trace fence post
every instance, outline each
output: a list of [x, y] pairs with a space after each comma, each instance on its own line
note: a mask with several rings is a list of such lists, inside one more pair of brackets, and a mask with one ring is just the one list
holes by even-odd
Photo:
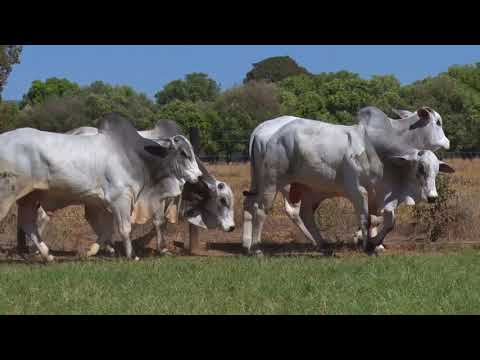
[[198, 156], [200, 156], [201, 137], [199, 129], [196, 127], [194, 127], [190, 129], [190, 135], [189, 133], [190, 141], [191, 143], [195, 154]]
[[189, 254], [195, 254], [200, 248], [199, 229], [200, 228], [187, 222], [187, 228], [185, 233], [184, 246], [184, 250]]

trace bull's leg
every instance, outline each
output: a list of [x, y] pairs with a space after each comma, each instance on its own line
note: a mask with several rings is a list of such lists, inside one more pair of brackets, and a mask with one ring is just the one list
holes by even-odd
[[243, 218], [243, 228], [242, 241], [242, 245], [246, 252], [250, 251], [252, 244], [253, 222], [254, 203], [256, 202], [256, 197], [253, 195], [245, 195], [244, 203], [243, 205], [244, 209]]
[[39, 206], [37, 210], [37, 223], [39, 234], [42, 235], [46, 227], [50, 220], [50, 217], [44, 209], [40, 206]]
[[28, 197], [26, 197], [18, 201], [18, 216], [20, 227], [24, 232], [28, 239], [30, 239], [34, 243], [41, 255], [44, 260], [49, 261], [53, 261], [54, 257], [51, 255], [49, 255], [49, 250], [47, 246], [41, 239], [37, 224], [37, 205], [35, 200]]
[[261, 236], [263, 228], [267, 215], [271, 211], [277, 192], [276, 186], [272, 185], [266, 187], [261, 198], [259, 203], [254, 204], [253, 224], [252, 239], [252, 246], [254, 250], [255, 254], [259, 255], [263, 252], [259, 249], [261, 242]]
[[[17, 231], [17, 249], [19, 254], [22, 254], [31, 252], [30, 247], [31, 245], [36, 246], [31, 242], [27, 243], [27, 238], [25, 233], [20, 225], [22, 222], [22, 212], [18, 212]], [[39, 235], [42, 236], [47, 224], [50, 220], [50, 218], [46, 211], [40, 206], [37, 209], [36, 223]]]
[[315, 212], [319, 205], [324, 199], [316, 199], [313, 202], [313, 194], [306, 194], [302, 200], [302, 204], [300, 210], [300, 216], [308, 229], [318, 241], [318, 249], [323, 253], [330, 255], [332, 255], [331, 247], [329, 243], [322, 236], [315, 222], [314, 216]]
[[284, 197], [284, 207], [286, 212], [288, 216], [292, 221], [300, 230], [312, 243], [316, 248], [317, 242], [314, 237], [311, 233], [307, 228], [305, 224], [300, 215], [300, 212], [302, 204], [301, 200], [295, 203], [291, 203], [289, 200], [289, 189], [282, 189], [281, 191]]
[[116, 200], [112, 207], [116, 227], [121, 238], [124, 244], [126, 256], [129, 259], [133, 259], [138, 260], [138, 257], [134, 257], [134, 253], [130, 237], [131, 229], [131, 224], [130, 209], [132, 208], [131, 201], [130, 197], [123, 196]]
[[87, 252], [87, 257], [94, 256], [98, 253], [101, 247], [104, 246], [109, 254], [113, 255], [115, 251], [113, 247], [112, 241], [113, 229], [113, 215], [101, 207], [89, 206], [85, 206], [85, 218], [94, 231], [97, 236], [97, 242], [93, 244]]
[[158, 211], [154, 215], [153, 219], [153, 223], [155, 227], [156, 233], [156, 242], [157, 252], [160, 254], [164, 254], [168, 252], [166, 241], [164, 234], [164, 232], [166, 229], [165, 205], [163, 201]]
[[383, 244], [385, 237], [393, 230], [395, 223], [395, 215], [394, 210], [388, 211], [389, 210], [384, 210], [383, 217], [383, 225], [379, 234], [374, 238], [373, 242], [380, 245], [375, 246], [377, 247], [375, 249], [378, 253], [378, 251], [382, 251], [384, 249]]
[[362, 235], [362, 242], [363, 248], [367, 253], [371, 253], [373, 249], [370, 242], [369, 230], [370, 224], [370, 218], [368, 210], [368, 194], [367, 190], [363, 187], [357, 184], [351, 184], [351, 183], [346, 186], [346, 192], [348, 197], [351, 201], [354, 207], [359, 220], [360, 227]]
[[[372, 239], [378, 235], [378, 226], [382, 224], [383, 222], [383, 217], [381, 217], [374, 215], [370, 215], [370, 222], [369, 235]], [[359, 241], [362, 237], [362, 233], [361, 230], [359, 230], [354, 234], [353, 239], [353, 243], [357, 246]], [[379, 252], [385, 251], [385, 246], [384, 248], [383, 244], [379, 244], [375, 249], [378, 253]]]

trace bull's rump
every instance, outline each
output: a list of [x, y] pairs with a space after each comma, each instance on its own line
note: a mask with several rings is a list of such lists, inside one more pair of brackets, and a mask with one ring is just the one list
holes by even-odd
[[[278, 179], [283, 179], [289, 183], [296, 182], [304, 184], [315, 190], [336, 193], [341, 193], [345, 172], [352, 160], [360, 159], [366, 150], [362, 143], [362, 137], [356, 127], [340, 126], [307, 119], [299, 119], [284, 126], [269, 140], [264, 156], [264, 168]], [[362, 173], [369, 165], [359, 162], [357, 172]]]

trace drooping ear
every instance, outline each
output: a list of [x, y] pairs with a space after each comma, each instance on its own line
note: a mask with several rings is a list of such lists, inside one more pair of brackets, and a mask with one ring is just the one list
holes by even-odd
[[410, 162], [414, 161], [418, 159], [418, 152], [416, 151], [412, 151], [401, 155], [397, 155], [391, 156], [388, 159], [394, 164], [400, 166], [404, 166], [408, 164]]
[[171, 148], [173, 144], [172, 140], [169, 138], [160, 138], [152, 140], [155, 142], [159, 145], [166, 148]]
[[439, 164], [439, 170], [440, 172], [449, 173], [453, 173], [456, 171], [451, 166], [446, 163], [442, 161], [440, 161]]
[[204, 174], [199, 177], [200, 184], [201, 183], [211, 192], [215, 192], [216, 190], [215, 180], [210, 176], [205, 174]]
[[418, 108], [417, 113], [420, 119], [424, 120], [428, 120], [430, 117], [430, 112], [424, 107], [423, 107], [419, 109]]
[[186, 215], [187, 216], [187, 220], [189, 223], [202, 228], [204, 229], [208, 229], [202, 218], [201, 214], [198, 214], [194, 216], [190, 216]]
[[405, 110], [392, 109], [392, 111], [403, 119], [404, 118], [406, 118], [412, 116], [413, 114], [412, 112]]
[[168, 139], [157, 139], [153, 141], [158, 144], [156, 145], [148, 145], [143, 148], [149, 153], [153, 155], [158, 156], [163, 158], [167, 156], [169, 150], [172, 146], [172, 142]]

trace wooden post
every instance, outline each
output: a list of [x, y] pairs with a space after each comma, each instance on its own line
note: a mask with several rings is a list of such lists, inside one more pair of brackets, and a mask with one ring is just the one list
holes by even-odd
[[193, 254], [197, 253], [200, 248], [199, 229], [197, 226], [190, 224], [189, 228], [190, 248], [190, 253]]
[[186, 231], [186, 235], [184, 241], [184, 249], [190, 254], [194, 254], [200, 249], [199, 232], [199, 227], [196, 226], [191, 224], [187, 223], [188, 231]]

